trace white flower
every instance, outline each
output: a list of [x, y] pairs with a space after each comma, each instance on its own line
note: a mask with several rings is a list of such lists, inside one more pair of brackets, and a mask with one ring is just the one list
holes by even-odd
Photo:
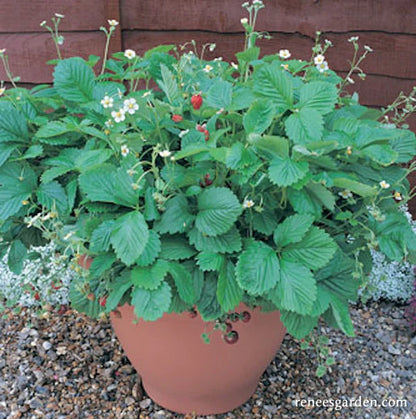
[[347, 77], [346, 79], [350, 84], [354, 84], [355, 82], [351, 77]]
[[390, 186], [390, 184], [388, 183], [384, 180], [379, 183], [380, 187], [384, 189], [388, 189]]
[[359, 38], [358, 36], [353, 36], [349, 38], [348, 41], [349, 42], [356, 42], [360, 39]]
[[290, 58], [291, 54], [289, 51], [290, 50], [285, 49], [281, 49], [278, 54], [280, 58], [285, 59], [286, 59]]
[[215, 50], [216, 46], [216, 45], [215, 43], [211, 43], [209, 47], [209, 51], [212, 52]]
[[353, 196], [351, 192], [352, 191], [346, 190], [345, 190], [340, 192], [339, 191], [338, 195], [345, 199], [352, 198]]
[[327, 45], [331, 47], [333, 46], [333, 44], [330, 40], [326, 39], [324, 40], [326, 41], [324, 41], [326, 45]]
[[325, 71], [329, 69], [328, 63], [325, 61], [323, 61], [323, 62], [317, 65], [316, 64], [316, 68], [320, 71], [319, 72], [323, 73]]
[[131, 99], [126, 99], [124, 102], [124, 111], [127, 112], [132, 115], [139, 109], [139, 106], [134, 98], [129, 98]]
[[111, 115], [114, 119], [116, 123], [117, 123], [121, 122], [125, 120], [125, 110], [121, 108], [117, 111], [113, 111], [112, 110]]
[[216, 62], [224, 60], [223, 59], [223, 57], [217, 57], [216, 59], [215, 57], [213, 61]]
[[43, 20], [40, 24], [41, 27], [45, 26], [47, 22], [46, 20]]
[[105, 96], [101, 101], [102, 106], [105, 108], [109, 108], [113, 107], [114, 101], [113, 97]]
[[281, 67], [285, 69], [285, 70], [289, 70], [289, 65], [287, 63], [283, 64], [282, 62]]
[[164, 150], [160, 152], [159, 151], [159, 155], [164, 158], [169, 157], [171, 154], [172, 153], [168, 150]]
[[373, 50], [370, 46], [366, 45], [364, 45], [364, 49], [368, 52], [373, 52]]
[[221, 108], [215, 113], [219, 115], [223, 113], [224, 112], [224, 108]]
[[131, 60], [136, 57], [136, 52], [134, 50], [129, 49], [125, 50], [124, 55], [124, 56], [130, 60]]
[[123, 157], [125, 157], [129, 154], [130, 150], [129, 149], [126, 145], [122, 145], [121, 148], [121, 153]]
[[203, 71], [207, 73], [208, 73], [213, 70], [213, 67], [211, 65], [207, 64], [204, 68]]
[[60, 18], [64, 18], [65, 16], [64, 15], [59, 13], [55, 13], [55, 17]]
[[231, 61], [231, 66], [236, 70], [238, 70], [238, 65], [236, 63], [232, 62]]
[[178, 135], [180, 138], [183, 138], [185, 135], [189, 133], [189, 129], [181, 131]]
[[118, 87], [117, 92], [119, 99], [122, 99], [123, 97], [123, 93]]
[[1, 97], [4, 93], [6, 89], [5, 87], [1, 87], [0, 90], [0, 95]]
[[321, 54], [317, 54], [319, 55], [315, 56], [314, 61], [315, 65], [318, 65], [324, 62], [325, 60], [325, 56]]
[[396, 201], [400, 201], [402, 200], [402, 196], [400, 192], [396, 191], [394, 194], [394, 198]]
[[110, 119], [106, 121], [105, 124], [106, 127], [109, 128], [113, 127], [114, 123], [111, 119]]
[[108, 19], [108, 23], [111, 27], [115, 27], [120, 24], [119, 23], [118, 21], [114, 19], [110, 19], [109, 21]]
[[0, 56], [4, 54], [6, 52], [6, 48], [2, 48], [4, 49], [0, 49]]
[[241, 22], [242, 25], [244, 25], [248, 24], [248, 19], [246, 18], [241, 18], [240, 22]]
[[263, 4], [264, 3], [260, 0], [253, 0], [253, 5], [255, 5], [262, 6]]
[[243, 207], [246, 208], [251, 208], [255, 205], [254, 201], [249, 199], [245, 199], [243, 203]]

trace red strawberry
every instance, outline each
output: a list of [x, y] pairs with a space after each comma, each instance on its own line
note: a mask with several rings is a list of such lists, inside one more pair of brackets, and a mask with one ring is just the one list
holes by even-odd
[[191, 103], [193, 107], [195, 110], [199, 110], [201, 108], [203, 101], [202, 97], [200, 94], [196, 94], [191, 97]]
[[238, 332], [236, 331], [232, 331], [224, 335], [224, 340], [229, 344], [233, 344], [237, 342], [239, 338]]
[[197, 312], [196, 310], [192, 308], [192, 309], [188, 311], [188, 314], [190, 318], [194, 318], [197, 317]]
[[36, 292], [34, 296], [35, 301], [36, 300], [40, 300], [40, 296], [38, 292]]
[[107, 302], [107, 296], [103, 296], [105, 297], [101, 297], [100, 300], [100, 306], [105, 307], [105, 306]]
[[208, 141], [210, 136], [209, 132], [206, 128], [206, 124], [200, 125], [201, 124], [197, 124], [196, 127], [197, 130], [205, 135], [205, 141]]
[[213, 182], [210, 178], [210, 174], [206, 174], [204, 179], [205, 181], [205, 186], [210, 186]]
[[251, 314], [247, 311], [243, 311], [245, 312], [241, 313], [241, 318], [242, 322], [246, 323], [250, 321], [251, 317]]
[[181, 115], [175, 114], [173, 114], [171, 119], [175, 122], [180, 122], [184, 119], [183, 118]]

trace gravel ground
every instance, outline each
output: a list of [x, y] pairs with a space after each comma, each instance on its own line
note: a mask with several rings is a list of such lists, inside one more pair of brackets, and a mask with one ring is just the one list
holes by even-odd
[[[141, 389], [140, 380], [124, 355], [107, 321], [92, 321], [70, 310], [63, 315], [53, 314], [47, 319], [37, 319], [23, 313], [18, 316], [9, 315], [0, 321], [0, 419], [29, 418], [89, 418], [148, 418], [163, 419], [178, 417], [152, 402]], [[416, 338], [411, 336], [403, 315], [404, 309], [391, 303], [372, 303], [365, 306], [357, 306], [352, 312], [357, 338], [348, 338], [335, 331], [327, 331], [337, 364], [322, 378], [316, 378], [313, 351], [303, 351], [296, 340], [286, 337], [276, 358], [264, 374], [255, 394], [245, 405], [225, 415], [218, 415], [216, 419], [233, 418], [409, 418], [416, 418]], [[405, 399], [407, 407], [343, 407], [341, 411], [328, 407], [295, 407], [296, 399], [346, 400], [361, 397], [361, 401], [373, 399], [379, 403]]]

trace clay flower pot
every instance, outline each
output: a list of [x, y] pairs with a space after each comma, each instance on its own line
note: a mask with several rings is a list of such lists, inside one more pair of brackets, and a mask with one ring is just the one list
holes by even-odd
[[280, 320], [278, 312], [262, 313], [259, 309], [249, 310], [243, 303], [235, 310], [239, 312], [246, 310], [251, 313], [251, 320], [246, 323], [240, 322], [233, 323], [233, 327], [239, 334], [239, 340], [233, 344], [224, 343], [220, 331], [214, 331], [211, 335], [209, 344], [204, 343], [201, 337], [206, 325], [199, 315], [193, 319], [186, 313], [178, 314], [174, 313], [166, 314], [159, 320], [151, 322], [139, 320], [137, 324], [133, 323], [134, 316], [133, 307], [126, 304], [118, 309], [122, 316], [111, 315], [111, 321], [115, 332], [128, 358], [142, 378], [143, 386], [150, 397], [159, 404], [168, 409], [179, 413], [214, 414], [222, 413], [232, 410], [246, 401], [255, 391], [260, 377], [274, 357], [284, 337], [286, 331]]

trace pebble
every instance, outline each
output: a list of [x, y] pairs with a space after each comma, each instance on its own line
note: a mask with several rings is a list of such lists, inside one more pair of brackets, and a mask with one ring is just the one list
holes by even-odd
[[140, 408], [145, 409], [146, 409], [152, 404], [152, 400], [149, 398], [145, 398], [147, 399], [143, 399], [139, 404]]
[[391, 354], [396, 355], [400, 355], [401, 353], [400, 349], [395, 347], [391, 344], [389, 345], [388, 346], [388, 352]]
[[46, 341], [44, 342], [43, 342], [42, 346], [45, 350], [46, 351], [47, 351], [52, 348], [53, 345], [50, 342]]

